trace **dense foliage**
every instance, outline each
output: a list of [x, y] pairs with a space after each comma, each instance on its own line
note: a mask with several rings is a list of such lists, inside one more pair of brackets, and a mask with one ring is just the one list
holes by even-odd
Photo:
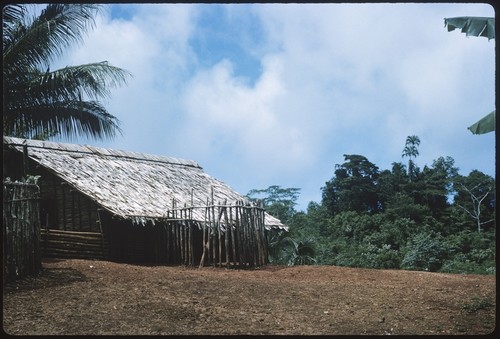
[[[270, 234], [271, 262], [292, 265], [297, 263], [395, 269], [422, 270], [455, 273], [495, 274], [495, 179], [475, 169], [465, 176], [460, 174], [451, 157], [439, 157], [430, 166], [418, 167], [414, 159], [418, 154], [416, 147], [421, 142], [417, 136], [410, 136], [402, 155], [411, 157], [408, 166], [400, 162], [393, 162], [391, 170], [381, 170], [362, 155], [346, 154], [344, 163], [335, 166], [334, 176], [322, 187], [322, 199], [320, 203], [310, 202], [306, 212], [297, 212], [294, 208], [299, 190], [282, 188], [274, 186], [268, 190], [253, 190], [262, 193], [282, 192], [280, 199], [268, 199], [266, 205], [270, 213], [282, 219], [290, 228], [288, 233], [274, 233]], [[287, 213], [277, 215], [275, 205], [288, 206]], [[303, 260], [293, 260], [303, 255]]]

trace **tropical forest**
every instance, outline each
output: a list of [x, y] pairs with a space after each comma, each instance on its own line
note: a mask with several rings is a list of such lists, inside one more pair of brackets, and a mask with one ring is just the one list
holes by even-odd
[[329, 265], [370, 268], [414, 270], [466, 274], [495, 274], [495, 179], [477, 170], [464, 175], [460, 173], [453, 158], [448, 156], [436, 158], [431, 165], [419, 166], [417, 161], [420, 137], [413, 135], [407, 137], [402, 153], [402, 161], [393, 162], [391, 169], [381, 169], [364, 156], [356, 154], [344, 154], [344, 163], [335, 165], [333, 176], [322, 188], [322, 202], [309, 202], [306, 211], [297, 211], [295, 207], [300, 188], [284, 188], [276, 185], [263, 189], [252, 189], [247, 195], [250, 199], [261, 200], [269, 213], [280, 219], [289, 226], [289, 231], [271, 232], [269, 241], [270, 261], [275, 264], [288, 265]]

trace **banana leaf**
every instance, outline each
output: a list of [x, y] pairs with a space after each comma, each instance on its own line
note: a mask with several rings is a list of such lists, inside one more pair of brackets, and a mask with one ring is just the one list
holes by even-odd
[[480, 120], [469, 127], [467, 128], [474, 134], [483, 134], [495, 131], [495, 112], [497, 111], [492, 111]]
[[[473, 36], [481, 36], [489, 38], [487, 40], [495, 39], [495, 17], [475, 17], [465, 16], [463, 17], [445, 18], [444, 21], [448, 29], [448, 32], [457, 29], [461, 29], [461, 32], [466, 34], [466, 36], [472, 35]], [[469, 127], [467, 128], [474, 134], [483, 134], [495, 131], [495, 111], [493, 111]]]
[[473, 36], [480, 36], [487, 37], [489, 41], [491, 39], [495, 39], [495, 18], [491, 17], [474, 17], [466, 16], [464, 17], [445, 18], [445, 28], [447, 25], [448, 31], [452, 31], [456, 29], [461, 29], [461, 32], [466, 34], [466, 36], [472, 35]]

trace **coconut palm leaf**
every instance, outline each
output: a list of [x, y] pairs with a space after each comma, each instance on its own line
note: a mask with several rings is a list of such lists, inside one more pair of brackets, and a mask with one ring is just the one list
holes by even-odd
[[106, 62], [102, 62], [77, 66], [67, 67], [51, 72], [41, 72], [35, 69], [23, 74], [23, 78], [19, 81], [10, 83], [11, 85], [5, 93], [4, 92], [7, 105], [7, 110], [6, 114], [10, 114], [14, 111], [27, 104], [31, 104], [34, 102], [53, 102], [59, 100], [76, 100], [83, 96], [96, 100], [101, 98], [110, 96], [110, 88], [115, 87], [124, 82], [129, 73], [119, 68], [110, 65]]
[[94, 101], [58, 101], [51, 104], [39, 104], [35, 106], [19, 109], [14, 119], [4, 119], [4, 129], [10, 130], [12, 135], [17, 135], [27, 138], [33, 138], [36, 136], [50, 136], [55, 134], [67, 138], [84, 136], [88, 136], [96, 139], [100, 138], [113, 136], [119, 129], [116, 118], [107, 112], [105, 108], [99, 103]]
[[110, 96], [110, 89], [122, 85], [131, 74], [124, 70], [109, 64], [105, 61], [76, 66], [69, 66], [58, 70], [50, 71], [50, 64], [72, 44], [82, 42], [83, 34], [94, 25], [94, 18], [102, 6], [95, 4], [50, 4], [37, 16], [30, 16], [31, 11], [27, 5], [7, 5], [3, 11], [3, 48], [4, 104], [3, 108], [4, 134], [13, 136], [29, 138], [42, 135], [46, 137], [59, 135], [68, 138], [85, 136], [97, 139], [111, 138], [121, 132], [118, 119], [113, 116], [99, 103], [100, 99]]
[[48, 67], [52, 61], [61, 56], [72, 43], [82, 42], [84, 33], [95, 24], [94, 18], [101, 8], [98, 4], [50, 4], [36, 17], [28, 17], [28, 8], [16, 12], [21, 16], [11, 15], [5, 24], [10, 28], [4, 34], [4, 46], [3, 59], [4, 65], [8, 65], [7, 71], [13, 72], [34, 66], [41, 66]]

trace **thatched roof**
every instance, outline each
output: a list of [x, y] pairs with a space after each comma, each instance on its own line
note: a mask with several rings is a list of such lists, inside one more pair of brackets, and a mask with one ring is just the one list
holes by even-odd
[[[168, 211], [172, 210], [174, 201], [177, 208], [187, 206], [203, 207], [213, 200], [217, 204], [224, 202], [231, 204], [241, 201], [250, 202], [246, 197], [236, 192], [223, 182], [204, 173], [202, 167], [194, 161], [162, 156], [93, 147], [85, 145], [81, 145], [22, 139], [3, 136], [4, 144], [23, 153], [23, 146], [28, 145], [28, 157], [33, 160], [68, 183], [82, 193], [116, 216], [143, 224], [146, 220], [155, 221], [168, 219]], [[265, 224], [267, 229], [274, 227], [288, 229], [279, 220], [266, 213]], [[202, 222], [204, 218], [203, 208], [194, 208], [193, 219]]]

